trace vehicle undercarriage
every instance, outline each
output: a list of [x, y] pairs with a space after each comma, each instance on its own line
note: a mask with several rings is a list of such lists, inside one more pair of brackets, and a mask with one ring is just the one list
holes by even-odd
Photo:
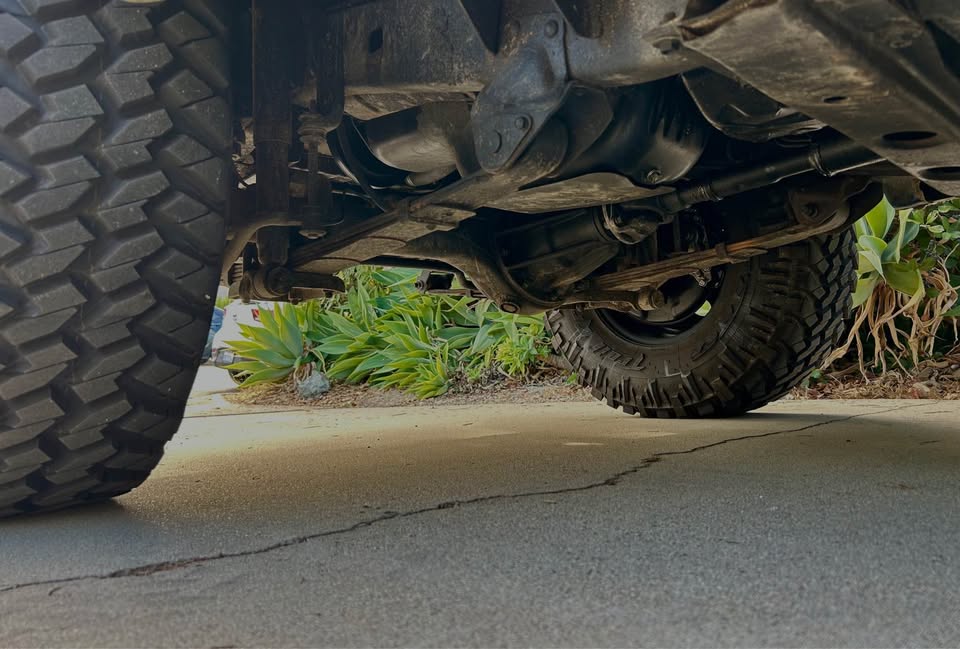
[[[483, 293], [508, 312], [531, 313], [566, 306], [655, 311], [689, 290], [687, 278], [708, 282], [710, 269], [848, 225], [876, 203], [884, 192], [898, 208], [960, 193], [959, 18], [949, 0], [897, 3], [882, 0], [818, 3], [805, 0], [712, 1], [426, 0], [415, 4], [391, 1], [306, 4], [288, 0], [251, 6], [251, 44], [249, 86], [234, 85], [246, 148], [240, 172], [248, 177], [234, 199], [224, 275], [249, 299], [297, 299], [338, 286], [333, 272], [363, 263], [425, 267], [424, 288]], [[759, 209], [773, 192], [781, 209]]]

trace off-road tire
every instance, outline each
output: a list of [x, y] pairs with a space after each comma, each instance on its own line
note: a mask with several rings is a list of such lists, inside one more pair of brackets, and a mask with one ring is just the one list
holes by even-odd
[[555, 349], [570, 362], [579, 382], [612, 407], [645, 417], [712, 417], [735, 416], [760, 407], [788, 392], [824, 361], [844, 333], [856, 276], [856, 252], [853, 231], [848, 229], [836, 234], [818, 237], [781, 248], [747, 262], [726, 266], [722, 287], [708, 314], [693, 329], [657, 344], [638, 344], [617, 334], [596, 311], [557, 310], [546, 315]]
[[91, 0], [0, 0], [0, 501], [0, 516], [101, 500], [124, 493], [141, 484], [159, 460], [165, 444], [177, 430], [207, 336], [218, 279], [231, 144], [225, 16], [213, 0], [169, 0], [152, 8], [123, 7], [122, 3]]

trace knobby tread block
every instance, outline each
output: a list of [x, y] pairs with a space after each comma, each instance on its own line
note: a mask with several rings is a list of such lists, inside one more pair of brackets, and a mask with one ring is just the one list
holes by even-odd
[[581, 385], [590, 389], [594, 397], [628, 413], [646, 417], [685, 418], [736, 416], [760, 407], [788, 392], [829, 355], [844, 333], [856, 277], [857, 256], [852, 228], [784, 247], [741, 264], [729, 266], [724, 282], [733, 282], [723, 303], [715, 303], [696, 336], [652, 346], [638, 346], [624, 354], [624, 341], [617, 341], [593, 312], [562, 310], [547, 313], [546, 321], [554, 348], [571, 363]]
[[0, 370], [0, 516], [99, 500], [127, 492], [146, 479], [178, 425], [207, 334], [218, 278], [225, 205], [228, 187], [231, 136], [224, 4], [219, 0], [171, 0], [154, 7], [131, 7], [115, 0], [22, 0], [0, 3], [0, 151], [6, 152], [0, 163], [0, 343], [5, 362]]

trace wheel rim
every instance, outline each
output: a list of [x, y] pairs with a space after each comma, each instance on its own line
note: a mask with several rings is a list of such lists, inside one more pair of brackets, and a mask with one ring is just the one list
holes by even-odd
[[711, 308], [715, 305], [724, 281], [724, 272], [716, 268], [707, 283], [702, 287], [691, 275], [670, 280], [660, 287], [667, 301], [664, 307], [649, 311], [622, 312], [609, 309], [596, 309], [596, 315], [609, 330], [626, 341], [637, 344], [650, 345], [661, 343], [688, 333], [704, 322]]

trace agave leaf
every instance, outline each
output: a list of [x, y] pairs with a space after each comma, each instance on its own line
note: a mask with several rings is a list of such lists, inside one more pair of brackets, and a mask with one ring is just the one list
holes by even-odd
[[229, 348], [239, 353], [243, 353], [252, 349], [262, 349], [263, 347], [258, 343], [247, 340], [236, 340], [234, 341], [225, 341], [224, 344]]
[[914, 296], [923, 289], [923, 280], [917, 264], [912, 261], [901, 262], [888, 264], [885, 267], [885, 280], [893, 289], [910, 296]]
[[873, 236], [882, 240], [886, 237], [895, 219], [895, 210], [885, 197], [881, 202], [866, 214], [862, 219], [866, 225], [868, 230], [865, 234]]
[[356, 368], [363, 360], [361, 357], [346, 357], [338, 360], [329, 367], [328, 374], [331, 378], [346, 379]]
[[303, 354], [304, 348], [302, 335], [299, 328], [293, 306], [286, 304], [280, 305], [278, 304], [275, 311], [276, 323], [278, 329], [279, 337], [292, 357], [298, 358]]
[[342, 336], [335, 336], [326, 339], [325, 341], [315, 347], [315, 349], [328, 356], [340, 356], [349, 352], [352, 339]]
[[478, 330], [470, 347], [466, 354], [470, 356], [481, 353], [491, 346], [494, 342], [494, 338], [490, 334], [491, 329], [493, 328], [493, 324], [485, 324]]
[[880, 257], [875, 251], [867, 249], [863, 249], [859, 251], [859, 272], [861, 275], [871, 272], [875, 272], [881, 276], [884, 274], [884, 265]]
[[332, 325], [341, 333], [350, 336], [351, 338], [355, 338], [364, 332], [363, 330], [355, 324], [347, 319], [339, 313], [329, 312], [328, 316]]
[[[909, 242], [905, 239], [908, 233], [909, 216], [910, 210], [900, 210], [898, 213], [898, 227], [895, 235], [892, 241], [887, 245], [881, 254], [881, 258], [884, 263], [893, 262], [899, 262], [905, 245]], [[916, 230], [919, 231], [919, 225]]]
[[291, 366], [293, 359], [268, 349], [250, 349], [243, 354], [245, 356], [261, 363], [266, 366], [279, 368]]
[[907, 220], [904, 226], [904, 235], [901, 244], [901, 249], [908, 244], [914, 241], [918, 235], [921, 229], [921, 225], [911, 220]]
[[257, 327], [252, 327], [240, 324], [241, 333], [249, 340], [258, 343], [263, 349], [270, 349], [285, 356], [294, 357], [279, 338], [265, 329]]
[[889, 245], [882, 239], [878, 237], [869, 235], [865, 235], [858, 238], [858, 244], [861, 250], [866, 250], [873, 251], [878, 256], [882, 256]]
[[516, 343], [518, 339], [519, 335], [515, 322], [512, 318], [507, 318], [503, 323], [505, 332], [507, 336], [509, 341]]
[[260, 322], [263, 328], [271, 334], [275, 336], [279, 336], [279, 332], [275, 316], [276, 309], [281, 305], [277, 303], [273, 306], [273, 311], [265, 308], [259, 309], [260, 318]]
[[264, 364], [256, 361], [241, 361], [224, 367], [224, 369], [242, 371], [256, 372], [264, 369], [268, 369]]
[[244, 381], [241, 387], [246, 388], [260, 383], [269, 382], [278, 382], [289, 376], [292, 372], [292, 368], [284, 369], [270, 368], [266, 368], [251, 373]]
[[357, 366], [357, 370], [364, 371], [376, 370], [382, 368], [389, 360], [389, 358], [381, 352], [376, 352], [367, 357], [364, 361]]
[[424, 363], [429, 363], [429, 358], [424, 358], [411, 357], [402, 359], [389, 361], [386, 365], [376, 371], [377, 374], [381, 374], [388, 373], [392, 371], [403, 370], [410, 370]]

